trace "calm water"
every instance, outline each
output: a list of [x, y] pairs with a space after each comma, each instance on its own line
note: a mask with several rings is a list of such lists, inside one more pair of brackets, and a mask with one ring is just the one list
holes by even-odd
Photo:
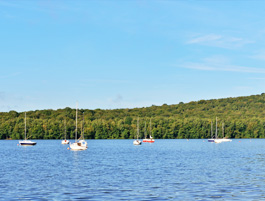
[[67, 149], [69, 145], [61, 145], [59, 140], [38, 140], [35, 147], [25, 147], [17, 146], [18, 141], [0, 141], [0, 168], [1, 172], [0, 183], [0, 200], [110, 200], [231, 200], [265, 200], [265, 140], [248, 140], [244, 139], [218, 144], [211, 143], [201, 140], [158, 140], [153, 144], [144, 143], [140, 146], [133, 146], [132, 140], [88, 140], [89, 149], [85, 151], [71, 151]]

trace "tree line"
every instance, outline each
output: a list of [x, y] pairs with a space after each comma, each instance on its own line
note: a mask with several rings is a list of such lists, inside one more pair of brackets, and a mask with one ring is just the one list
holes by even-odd
[[[211, 124], [214, 125], [213, 133], [215, 133], [216, 116], [218, 120], [218, 136], [222, 138], [222, 124], [224, 124], [224, 135], [230, 138], [265, 138], [265, 112], [263, 109], [265, 105], [265, 94], [242, 97], [219, 99], [194, 101], [187, 103], [180, 102], [179, 104], [146, 107], [142, 108], [106, 110], [96, 109], [97, 110], [81, 109], [78, 110], [78, 128], [77, 126], [78, 137], [81, 133], [81, 123], [83, 126], [84, 135], [86, 139], [132, 139], [136, 137], [137, 119], [139, 117], [140, 139], [151, 133], [154, 138], [159, 139], [202, 139], [211, 137]], [[45, 110], [27, 111], [27, 135], [31, 139], [63, 139], [66, 131], [67, 139], [74, 139], [75, 135], [75, 124], [76, 110], [68, 107], [67, 108], [55, 110]], [[24, 112], [9, 111], [11, 112], [0, 112], [0, 139], [23, 139], [25, 130], [25, 117]]]

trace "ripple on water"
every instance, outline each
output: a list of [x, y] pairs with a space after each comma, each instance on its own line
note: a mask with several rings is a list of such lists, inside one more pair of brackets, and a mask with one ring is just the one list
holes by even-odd
[[71, 152], [57, 140], [40, 140], [36, 146], [24, 148], [11, 141], [0, 141], [1, 170], [0, 185], [0, 200], [91, 200], [95, 201], [100, 200], [203, 200], [265, 200], [265, 159], [264, 148], [265, 140], [253, 140], [250, 144], [247, 139], [240, 143], [235, 142], [216, 144], [208, 143], [198, 140], [158, 140], [153, 144], [144, 144], [138, 147], [133, 146], [131, 140], [88, 140], [89, 149], [82, 152]]

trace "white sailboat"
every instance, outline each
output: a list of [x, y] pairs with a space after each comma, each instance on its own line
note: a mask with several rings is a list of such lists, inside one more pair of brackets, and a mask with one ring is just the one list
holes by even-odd
[[222, 127], [223, 138], [218, 139], [218, 141], [223, 142], [231, 142], [232, 140], [225, 137], [224, 134], [224, 124], [223, 122]]
[[217, 143], [221, 143], [222, 142], [219, 138], [218, 140], [218, 135], [217, 122], [217, 116], [216, 119], [216, 129], [214, 142]]
[[23, 146], [32, 146], [38, 144], [35, 142], [31, 141], [27, 139], [26, 134], [26, 111], [25, 114], [25, 139], [21, 141], [19, 141], [19, 144]]
[[215, 143], [230, 142], [233, 140], [224, 137], [224, 123], [222, 126], [223, 134], [223, 138], [218, 138], [217, 129], [217, 116], [216, 119], [216, 133], [214, 141]]
[[81, 135], [79, 139], [78, 138], [78, 143], [79, 141], [82, 145], [83, 146], [88, 147], [87, 144], [87, 143], [84, 138], [84, 113], [83, 116], [83, 120], [81, 126]]
[[81, 150], [86, 150], [87, 148], [87, 144], [85, 140], [84, 139], [80, 140], [77, 140], [77, 119], [78, 111], [76, 107], [76, 122], [75, 137], [75, 141], [74, 143], [70, 143], [70, 149], [73, 150], [78, 150], [76, 151]]
[[139, 118], [138, 116], [137, 125], [137, 139], [133, 141], [133, 144], [136, 145], [141, 145], [142, 142], [138, 139], [139, 137]]
[[66, 139], [66, 120], [64, 121], [65, 129], [65, 139], [61, 141], [61, 144], [69, 144], [69, 140]]

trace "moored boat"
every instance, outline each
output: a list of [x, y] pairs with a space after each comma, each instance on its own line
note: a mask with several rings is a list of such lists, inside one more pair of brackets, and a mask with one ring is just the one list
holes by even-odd
[[19, 145], [24, 146], [33, 146], [37, 144], [36, 142], [31, 141], [27, 139], [26, 132], [27, 127], [26, 126], [26, 111], [25, 114], [25, 139], [21, 141], [19, 141]]
[[137, 123], [137, 139], [133, 141], [133, 144], [136, 145], [141, 145], [142, 142], [138, 139], [139, 137], [139, 132], [140, 134], [139, 129], [139, 118], [138, 116]]
[[224, 124], [223, 122], [222, 127], [223, 138], [219, 139], [218, 140], [222, 142], [231, 142], [232, 140], [227, 138], [227, 137], [224, 136]]
[[69, 144], [69, 140], [65, 140], [67, 139], [63, 140], [62, 139], [61, 144]]
[[61, 144], [69, 144], [69, 140], [66, 139], [66, 119], [64, 123], [65, 125], [65, 139], [61, 141]]
[[139, 140], [134, 140], [133, 143], [135, 145], [141, 145], [143, 143]]
[[[78, 111], [76, 107], [76, 122], [75, 137], [75, 141], [74, 143], [70, 143], [70, 149], [73, 150], [77, 151], [82, 150], [86, 150], [88, 148], [87, 143], [84, 139], [78, 140], [77, 139], [77, 119]], [[82, 133], [82, 128], [81, 131]], [[81, 136], [82, 138], [82, 135]]]
[[146, 135], [144, 140], [143, 138], [143, 142], [154, 143], [155, 141], [152, 136], [151, 122], [151, 118], [150, 121], [150, 138], [146, 138]]
[[19, 144], [23, 146], [33, 146], [37, 144], [38, 143], [28, 140], [22, 140], [24, 141], [19, 141]]
[[153, 139], [152, 138], [150, 135], [150, 139], [143, 139], [143, 143], [144, 142], [154, 143], [156, 141]]

